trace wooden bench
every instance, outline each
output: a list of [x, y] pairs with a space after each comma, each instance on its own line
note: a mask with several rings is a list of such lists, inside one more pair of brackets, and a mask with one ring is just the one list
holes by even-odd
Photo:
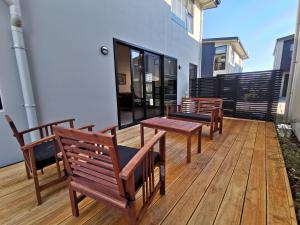
[[210, 138], [212, 141], [214, 132], [219, 131], [220, 135], [222, 133], [223, 121], [223, 100], [219, 98], [197, 98], [183, 97], [180, 105], [174, 106], [176, 105], [168, 105], [166, 110], [166, 114], [167, 118], [187, 121], [198, 122], [205, 124], [210, 127]]

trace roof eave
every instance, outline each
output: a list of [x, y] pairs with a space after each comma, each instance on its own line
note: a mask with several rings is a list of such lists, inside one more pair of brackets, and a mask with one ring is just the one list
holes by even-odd
[[198, 0], [200, 4], [201, 5], [203, 10], [215, 8], [219, 7], [218, 6], [221, 2], [221, 0]]

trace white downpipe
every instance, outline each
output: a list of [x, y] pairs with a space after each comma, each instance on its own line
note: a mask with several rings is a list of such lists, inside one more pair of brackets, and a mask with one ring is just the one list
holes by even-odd
[[288, 84], [287, 90], [286, 103], [284, 116], [286, 120], [291, 120], [291, 116], [290, 109], [291, 101], [293, 93], [293, 87], [292, 89], [295, 73], [295, 69], [297, 61], [298, 47], [299, 38], [300, 20], [300, 2], [299, 0], [298, 5], [297, 19], [295, 32], [294, 39], [294, 47], [293, 52], [291, 65]]
[[[35, 102], [33, 92], [32, 85], [29, 68], [26, 51], [23, 34], [22, 21], [20, 6], [19, 0], [3, 0], [8, 4], [10, 13], [11, 23], [11, 27], [13, 42], [13, 47], [15, 52], [17, 65], [19, 74], [20, 80], [24, 101], [24, 105], [26, 113], [29, 128], [34, 127], [38, 125]], [[37, 140], [37, 133], [31, 133], [30, 137], [32, 141]]]

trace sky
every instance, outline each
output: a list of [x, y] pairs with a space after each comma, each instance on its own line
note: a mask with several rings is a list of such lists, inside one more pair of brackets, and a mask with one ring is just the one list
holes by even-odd
[[294, 34], [295, 30], [297, 11], [297, 0], [222, 0], [222, 1], [218, 8], [206, 10], [204, 13], [204, 23], [203, 38], [212, 38], [238, 36], [249, 55], [249, 59], [245, 60], [244, 65], [244, 72], [251, 71], [269, 70], [273, 68], [273, 52], [277, 38], [289, 35]]

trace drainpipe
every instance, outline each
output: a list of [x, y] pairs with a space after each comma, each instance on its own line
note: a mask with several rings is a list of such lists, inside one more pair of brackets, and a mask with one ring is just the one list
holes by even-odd
[[288, 83], [286, 101], [285, 112], [284, 116], [286, 120], [291, 120], [290, 109], [291, 98], [293, 94], [292, 88], [294, 79], [295, 67], [297, 62], [298, 46], [299, 31], [300, 25], [300, 2], [299, 0], [298, 5], [297, 19], [296, 26], [296, 31], [294, 37], [294, 46], [291, 65], [289, 76], [289, 80]]
[[[11, 25], [11, 29], [13, 41], [13, 48], [15, 52], [16, 59], [20, 80], [24, 101], [24, 105], [25, 109], [29, 128], [34, 127], [38, 125], [35, 102], [33, 92], [29, 68], [24, 40], [23, 33], [21, 12], [19, 0], [3, 0], [9, 7], [11, 22], [10, 20]], [[31, 131], [30, 137], [32, 141], [37, 140], [37, 134], [32, 132]]]

